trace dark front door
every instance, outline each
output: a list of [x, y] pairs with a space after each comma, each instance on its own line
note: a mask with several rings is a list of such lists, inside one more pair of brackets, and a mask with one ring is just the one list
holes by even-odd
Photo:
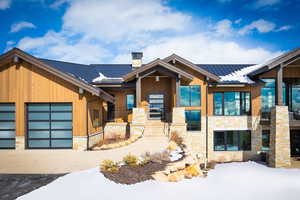
[[164, 117], [164, 95], [162, 94], [150, 94], [148, 98], [149, 100], [149, 118], [152, 119], [163, 119]]
[[296, 157], [300, 156], [300, 130], [291, 130], [290, 132], [290, 136], [291, 144], [290, 142], [291, 148], [291, 156]]
[[112, 103], [108, 102], [107, 105], [108, 106], [107, 113], [107, 121], [114, 121], [115, 117], [115, 105]]

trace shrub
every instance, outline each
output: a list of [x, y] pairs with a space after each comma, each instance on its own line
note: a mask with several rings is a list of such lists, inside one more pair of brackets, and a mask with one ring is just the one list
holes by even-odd
[[185, 168], [185, 172], [188, 178], [189, 176], [190, 178], [195, 176], [199, 176], [200, 174], [200, 168], [196, 165], [192, 165], [190, 166], [189, 166]]
[[123, 158], [123, 162], [130, 166], [137, 166], [138, 164], [138, 158], [136, 156], [129, 154]]
[[139, 166], [143, 167], [147, 164], [151, 162], [149, 161], [151, 161], [149, 157], [147, 157], [143, 158], [141, 161], [140, 159]]
[[212, 162], [207, 163], [207, 168], [214, 169], [215, 169], [216, 163], [215, 161], [210, 161]]
[[183, 138], [177, 133], [179, 132], [174, 131], [176, 132], [171, 132], [171, 135], [170, 140], [173, 141], [178, 145], [182, 145], [183, 141]]
[[120, 167], [118, 163], [111, 160], [103, 160], [100, 165], [101, 169], [101, 171], [106, 172], [110, 172], [114, 173], [118, 172]]

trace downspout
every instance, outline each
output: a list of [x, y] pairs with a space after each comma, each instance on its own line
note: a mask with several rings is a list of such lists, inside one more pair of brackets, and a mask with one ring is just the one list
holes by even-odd
[[206, 162], [208, 162], [208, 88], [209, 84], [207, 82], [206, 91]]

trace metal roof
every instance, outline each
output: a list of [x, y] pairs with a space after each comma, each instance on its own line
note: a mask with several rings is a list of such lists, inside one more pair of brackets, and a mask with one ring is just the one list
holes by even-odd
[[196, 64], [197, 66], [218, 76], [225, 76], [233, 73], [234, 72], [238, 71], [247, 67], [254, 65], [255, 64]]

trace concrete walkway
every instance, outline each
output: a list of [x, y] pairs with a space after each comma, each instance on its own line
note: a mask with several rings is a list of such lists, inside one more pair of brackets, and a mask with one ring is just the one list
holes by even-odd
[[0, 150], [0, 173], [29, 174], [34, 174], [65, 173], [98, 167], [101, 161], [105, 159], [111, 159], [117, 161], [121, 160], [126, 155], [130, 153], [136, 155], [140, 155], [149, 152], [153, 153], [162, 151], [166, 149], [168, 142], [167, 137], [146, 137], [148, 138], [143, 138], [130, 145], [112, 150], [92, 151], [82, 151], [84, 152], [68, 150], [26, 150], [22, 151], [10, 150]]

